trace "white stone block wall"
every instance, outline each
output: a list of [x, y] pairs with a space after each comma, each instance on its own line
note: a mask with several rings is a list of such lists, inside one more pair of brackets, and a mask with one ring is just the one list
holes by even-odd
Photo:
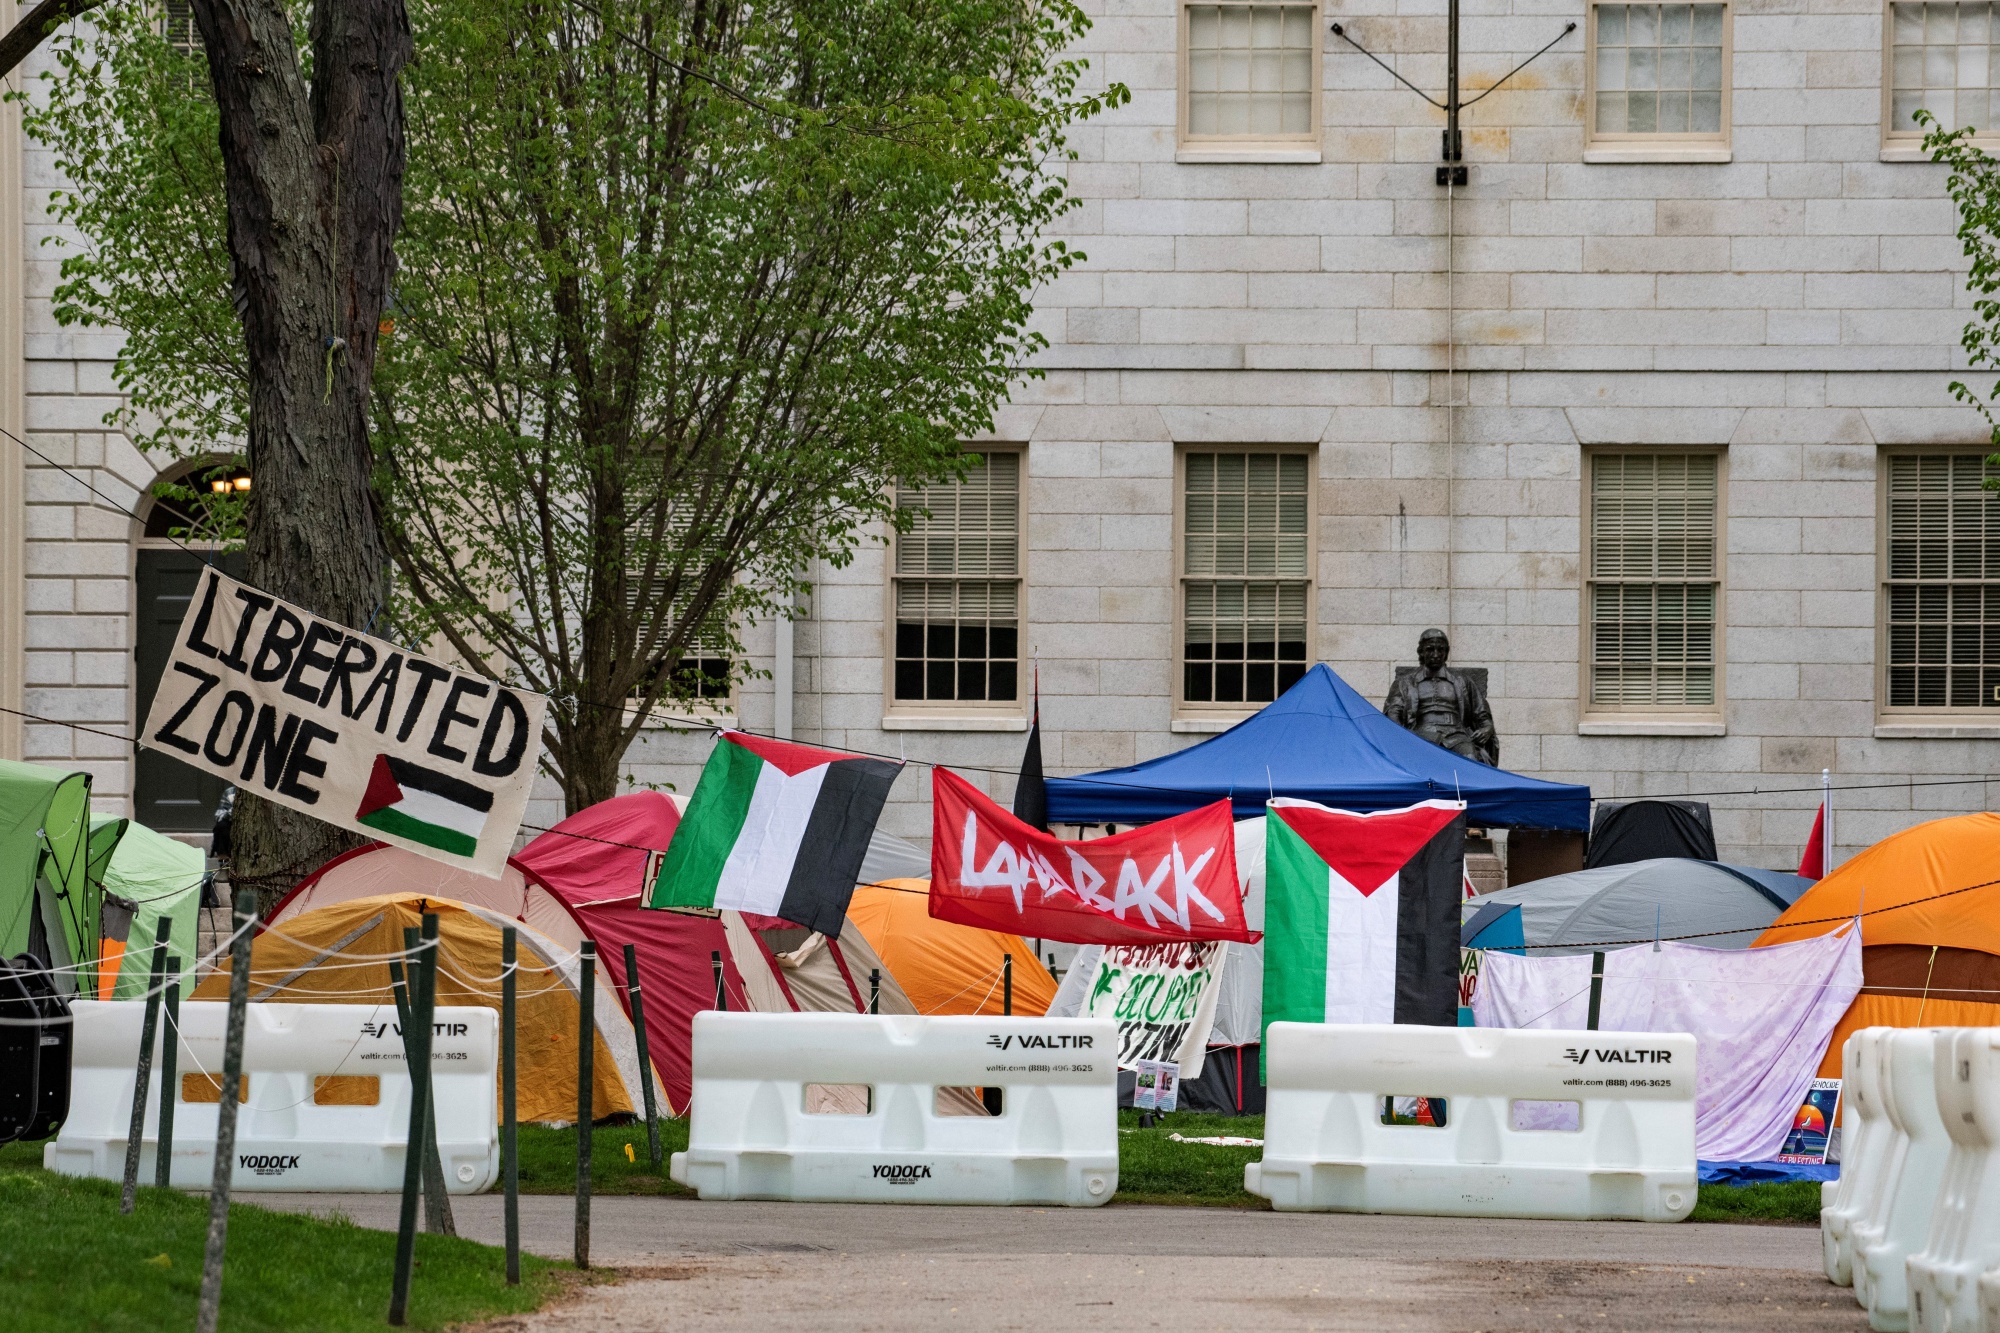
[[[1881, 6], [1877, 0], [1750, 0], [1735, 6], [1731, 162], [1584, 164], [1582, 29], [1466, 115], [1469, 184], [1447, 201], [1433, 180], [1441, 116], [1326, 33], [1321, 164], [1176, 164], [1174, 0], [1089, 0], [1091, 82], [1126, 81], [1134, 103], [1074, 131], [1076, 208], [1059, 229], [1089, 260], [1037, 295], [1047, 378], [1023, 384], [991, 438], [1027, 447], [1026, 647], [1039, 657], [1047, 761], [1060, 774], [1131, 762], [1200, 741], [1174, 729], [1174, 451], [1198, 443], [1311, 445], [1318, 473], [1314, 653], [1375, 699], [1428, 624], [1450, 628], [1457, 662], [1487, 666], [1508, 767], [1588, 784], [1602, 797], [1729, 791], [1711, 798], [1724, 857], [1772, 867], [1794, 864], [1817, 802], [1816, 779], [1889, 784], [1840, 797], [1840, 855], [1923, 818], [1992, 806], [1988, 784], [1914, 785], [1992, 772], [1998, 739], [1878, 738], [1875, 698], [1876, 510], [1880, 451], [1905, 444], [1977, 445], [1984, 426], [1948, 397], [1969, 302], [1940, 170], [1880, 159]], [[1709, 445], [1727, 454], [1723, 736], [1579, 735], [1582, 456], [1590, 446]], [[1007, 800], [1022, 732], [883, 728], [884, 552], [872, 545], [844, 570], [819, 569], [810, 616], [795, 629], [798, 738], [910, 758], [884, 827], [927, 842], [930, 762], [953, 764]], [[31, 481], [34, 710], [124, 731], [129, 720], [129, 521], [39, 471]], [[113, 341], [56, 330], [48, 316], [45, 230], [31, 230], [30, 423], [37, 444], [128, 501], [151, 470], [102, 425]], [[1467, 90], [1481, 89], [1584, 12], [1578, 0], [1466, 0], [1463, 43]], [[1423, 88], [1443, 83], [1443, 0], [1335, 0], [1324, 11]], [[692, 791], [707, 736], [663, 731], [646, 734], [630, 755], [631, 781]], [[42, 754], [91, 762], [105, 791], [130, 780], [118, 745], [56, 728], [29, 729]], [[739, 690], [742, 724], [768, 731], [775, 711], [767, 677]], [[753, 667], [771, 671], [772, 631], [748, 631]], [[528, 818], [553, 824], [561, 802], [545, 780]], [[45, 161], [30, 156], [31, 214], [50, 185]]]
[[[61, 260], [78, 238], [49, 217], [50, 194], [62, 184], [50, 151], [28, 138], [23, 146], [25, 419], [25, 441], [48, 460], [26, 452], [26, 505], [22, 523], [26, 572], [24, 710], [54, 721], [22, 723], [23, 758], [89, 771], [95, 807], [128, 814], [133, 778], [129, 737], [134, 731], [132, 544], [140, 528], [129, 511], [143, 512], [145, 491], [160, 470], [103, 420], [122, 402], [112, 371], [122, 334], [59, 326], [52, 311]], [[29, 57], [23, 83], [32, 96], [39, 74], [51, 64], [45, 49]]]

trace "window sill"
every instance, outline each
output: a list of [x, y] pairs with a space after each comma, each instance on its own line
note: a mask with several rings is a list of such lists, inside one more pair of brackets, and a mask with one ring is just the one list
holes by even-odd
[[[1883, 162], [1927, 162], [1931, 160], [1918, 141], [1884, 143], [1880, 149], [1879, 160]], [[1977, 145], [1991, 149], [1992, 143]]]
[[1170, 724], [1170, 732], [1174, 734], [1217, 734], [1227, 731], [1255, 715], [1255, 711], [1239, 715], [1221, 716], [1193, 716], [1173, 719]]
[[1024, 717], [993, 714], [918, 714], [884, 715], [880, 728], [887, 732], [973, 732], [1017, 733], [1028, 731], [1028, 721]]
[[1987, 722], [1969, 720], [1962, 722], [1946, 719], [1913, 720], [1907, 721], [1886, 721], [1877, 723], [1873, 729], [1873, 737], [1879, 739], [1966, 739], [1981, 740], [2000, 739], [2000, 721]]
[[1733, 151], [1727, 144], [1641, 145], [1636, 143], [1627, 145], [1605, 144], [1584, 149], [1582, 159], [1585, 164], [1726, 164], [1733, 161]]
[[1182, 146], [1176, 152], [1175, 161], [1180, 164], [1320, 164], [1323, 160], [1323, 150], [1316, 144], [1286, 144], [1260, 145], [1247, 143], [1238, 145]]
[[1721, 720], [1627, 717], [1612, 719], [1588, 719], [1578, 723], [1577, 734], [1583, 736], [1719, 737], [1727, 735], [1727, 724]]

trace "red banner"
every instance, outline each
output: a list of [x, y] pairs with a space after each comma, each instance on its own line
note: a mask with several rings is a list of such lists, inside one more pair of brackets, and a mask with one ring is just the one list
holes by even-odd
[[986, 929], [1077, 944], [1140, 945], [1207, 940], [1256, 941], [1260, 936], [1246, 927], [1236, 866], [1230, 804], [1223, 801], [1124, 833], [1087, 841], [1060, 840], [1019, 821], [964, 780], [941, 768], [934, 770], [934, 830], [929, 908], [931, 917]]

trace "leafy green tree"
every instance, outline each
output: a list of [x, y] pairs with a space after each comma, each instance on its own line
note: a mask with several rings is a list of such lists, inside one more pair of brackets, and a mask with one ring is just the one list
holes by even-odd
[[[699, 0], [550, 5], [541, 0], [421, 0], [410, 9], [418, 56], [403, 75], [409, 150], [397, 276], [373, 379], [376, 490], [395, 572], [394, 619], [407, 636], [446, 643], [467, 663], [552, 695], [546, 759], [573, 810], [614, 794], [623, 752], [657, 708], [712, 688], [688, 662], [736, 645], [735, 626], [785, 612], [810, 560], [846, 561], [873, 523], [895, 520], [889, 483], [948, 475], [1043, 343], [1028, 327], [1033, 291], [1081, 257], [1044, 233], [1067, 208], [1065, 127], [1125, 98], [1122, 87], [1082, 92], [1083, 64], [1064, 54], [1087, 24], [1070, 0]], [[74, 186], [57, 205], [90, 243], [66, 260], [58, 317], [134, 330], [118, 369], [133, 398], [125, 423], [147, 444], [184, 457], [239, 433], [247, 382], [241, 348], [227, 337], [232, 296], [212, 101], [191, 60], [138, 17], [107, 10], [98, 28], [63, 40], [60, 69], [29, 129], [52, 146]]]
[[[1975, 128], [1946, 129], [1928, 110], [1918, 110], [1914, 119], [1927, 130], [1922, 144], [1933, 160], [1948, 168], [1947, 189], [1960, 215], [1957, 235], [1971, 266], [1965, 283], [1973, 298], [1974, 318], [1963, 327], [1961, 342], [1972, 367], [2000, 371], [2000, 162], [1974, 143]], [[1988, 424], [1993, 444], [2000, 449], [2000, 421], [1996, 421], [1993, 405], [2000, 397], [2000, 378], [1983, 394], [1960, 380], [1948, 386], [1955, 399], [1976, 409]], [[2000, 452], [1988, 457], [1989, 465], [2000, 466]], [[1996, 479], [1988, 478], [1989, 489], [2000, 489]]]

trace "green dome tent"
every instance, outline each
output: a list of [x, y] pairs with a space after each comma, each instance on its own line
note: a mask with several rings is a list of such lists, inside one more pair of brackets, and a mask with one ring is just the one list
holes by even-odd
[[95, 992], [94, 968], [98, 958], [102, 890], [91, 869], [107, 864], [124, 829], [108, 829], [93, 839], [89, 807], [91, 779], [86, 773], [0, 759], [0, 959], [34, 950], [45, 964], [72, 969], [57, 986], [64, 993]]
[[133, 904], [132, 918], [118, 970], [113, 999], [137, 999], [145, 995], [159, 921], [170, 918], [169, 951], [180, 962], [182, 994], [191, 993], [196, 981], [193, 960], [196, 954], [199, 907], [205, 878], [205, 857], [200, 850], [140, 824], [96, 813], [92, 818], [94, 844], [115, 825], [123, 829], [99, 874], [104, 892]]

